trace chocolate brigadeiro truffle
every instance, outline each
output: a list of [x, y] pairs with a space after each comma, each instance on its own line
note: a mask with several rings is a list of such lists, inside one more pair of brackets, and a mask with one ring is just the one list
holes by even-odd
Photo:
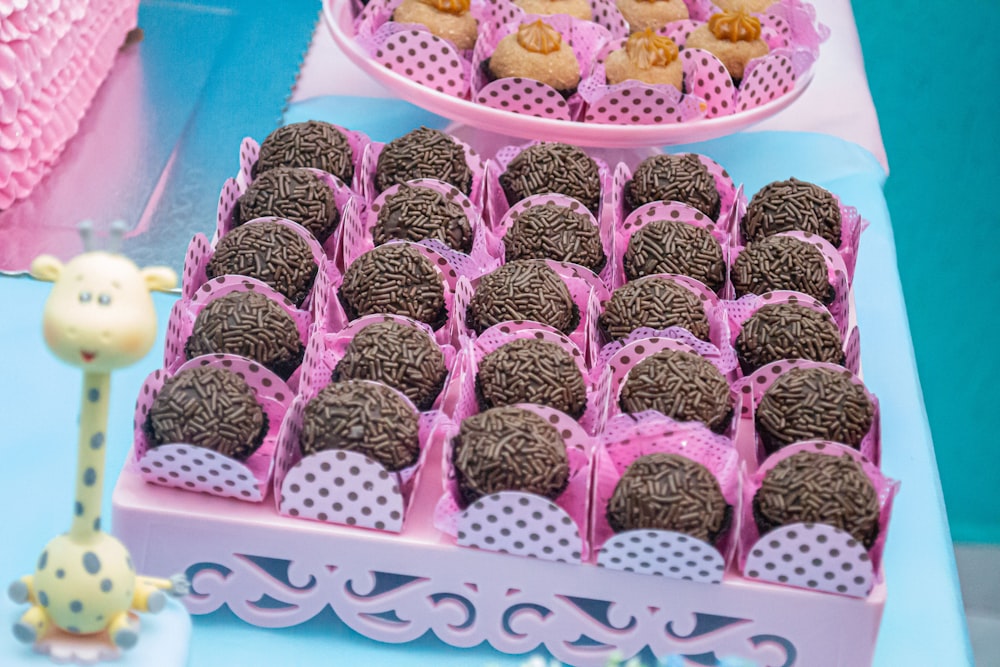
[[804, 293], [825, 304], [833, 303], [835, 292], [829, 281], [827, 265], [819, 249], [807, 242], [789, 236], [771, 236], [750, 244], [739, 254], [732, 266], [731, 278], [737, 298], [749, 293], [762, 294], [772, 291], [796, 291]]
[[696, 353], [670, 349], [661, 351], [642, 360], [629, 371], [620, 393], [620, 407], [624, 413], [637, 413], [647, 410], [655, 410], [677, 421], [700, 421], [717, 433], [723, 432], [729, 424], [733, 415], [733, 411], [729, 385], [720, 371], [708, 361]]
[[311, 168], [325, 171], [337, 177], [349, 187], [354, 175], [353, 155], [347, 138], [341, 131], [332, 125], [321, 121], [310, 120], [305, 122], [291, 124], [275, 130], [261, 143], [259, 157], [252, 170], [255, 176], [278, 167]]
[[506, 321], [529, 320], [546, 324], [566, 334], [575, 330], [580, 320], [579, 309], [573, 300], [566, 285], [557, 273], [542, 260], [518, 260], [507, 264], [481, 278], [468, 307], [467, 316], [468, 326], [477, 333], [481, 333], [491, 326]]
[[354, 336], [333, 372], [332, 378], [334, 382], [345, 380], [369, 380], [381, 382], [403, 393], [421, 410], [429, 410], [443, 387], [447, 373], [443, 355], [439, 346], [426, 332], [411, 326], [390, 320], [368, 325]]
[[358, 258], [347, 269], [340, 291], [340, 297], [349, 319], [379, 313], [402, 315], [428, 324], [437, 329], [445, 323], [447, 314], [442, 275], [430, 260], [409, 244], [395, 243], [377, 247]]
[[376, 224], [373, 230], [374, 245], [381, 245], [394, 238], [413, 242], [429, 239], [435, 239], [456, 250], [468, 253], [472, 244], [472, 232], [468, 217], [462, 207], [431, 188], [402, 185], [395, 193], [387, 197], [378, 212]]
[[453, 442], [452, 459], [462, 503], [469, 505], [484, 496], [504, 491], [518, 491], [531, 493], [554, 499], [561, 495], [568, 483], [570, 471], [565, 444], [558, 430], [537, 414], [518, 407], [498, 407], [467, 418], [461, 424], [458, 435]]
[[721, 200], [714, 177], [705, 165], [695, 154], [674, 155], [661, 154], [647, 158], [641, 163], [625, 186], [625, 196], [626, 206], [632, 210], [649, 203], [663, 201], [676, 201], [695, 208], [714, 220], [719, 216]]
[[187, 443], [210, 449], [230, 458], [243, 461], [255, 452], [262, 443], [268, 428], [268, 419], [245, 380], [232, 371], [220, 368], [207, 366], [184, 370], [167, 379], [153, 403], [147, 416], [146, 429], [151, 447], [172, 443]]
[[303, 415], [301, 442], [302, 453], [307, 456], [325, 450], [346, 450], [359, 452], [375, 460], [391, 473], [416, 464], [419, 456], [419, 431], [418, 414], [392, 389], [380, 383], [348, 381], [329, 384], [307, 403]]
[[539, 143], [522, 150], [508, 165], [506, 171], [498, 177], [510, 206], [531, 195], [555, 193], [573, 197], [579, 201], [593, 213], [598, 211], [601, 193], [601, 185], [598, 164], [580, 148], [562, 143]]
[[871, 548], [877, 538], [880, 508], [875, 487], [858, 462], [847, 455], [838, 456], [802, 451], [785, 458], [766, 473], [760, 487], [754, 496], [753, 509], [755, 520], [761, 535], [781, 526], [796, 523], [820, 523], [834, 526], [850, 534], [867, 548]]
[[519, 26], [517, 31], [501, 39], [490, 58], [483, 62], [483, 70], [488, 79], [521, 78], [532, 79], [550, 87], [565, 97], [572, 95], [576, 90], [581, 78], [580, 63], [571, 45], [564, 40], [558, 30], [539, 19]]
[[[596, 273], [604, 267], [606, 259], [598, 228], [587, 214], [573, 211], [571, 207], [548, 203], [526, 209], [518, 215], [504, 237], [507, 260], [530, 259], [548, 259], [575, 263], [585, 267]], [[579, 206], [574, 201], [573, 206]]]
[[241, 275], [258, 279], [282, 294], [298, 306], [302, 304], [313, 284], [318, 268], [308, 243], [298, 234], [288, 227], [271, 221], [263, 221], [253, 224], [240, 226], [222, 237], [219, 241], [213, 256], [205, 270], [209, 279], [225, 275]]
[[838, 201], [831, 193], [820, 187], [811, 183], [792, 178], [785, 181], [776, 181], [765, 186], [752, 197], [742, 222], [742, 232], [749, 243], [782, 232], [798, 230], [817, 234], [837, 248], [841, 245], [842, 219]]
[[710, 329], [703, 301], [692, 291], [672, 280], [655, 276], [651, 276], [628, 282], [616, 290], [604, 305], [604, 310], [599, 319], [600, 327], [611, 340], [621, 340], [637, 329], [644, 327], [660, 330], [673, 326], [683, 327], [702, 340], [709, 340]]
[[242, 356], [259, 362], [283, 379], [288, 379], [301, 363], [304, 351], [295, 323], [288, 313], [272, 300], [256, 292], [232, 292], [214, 300], [202, 309], [195, 320], [191, 334], [185, 345], [185, 354], [188, 359], [207, 354], [220, 353]]
[[744, 324], [736, 340], [735, 346], [743, 371], [748, 374], [769, 363], [785, 359], [804, 359], [843, 365], [845, 360], [840, 333], [835, 323], [830, 316], [798, 304], [785, 303], [766, 305], [757, 310]]
[[336, 208], [333, 190], [314, 173], [306, 169], [281, 167], [268, 170], [255, 179], [238, 201], [238, 223], [242, 224], [251, 220], [264, 217], [279, 217], [297, 222], [311, 232], [322, 245], [335, 230], [341, 216]]
[[756, 408], [756, 425], [765, 449], [769, 454], [795, 442], [815, 439], [835, 441], [858, 449], [864, 437], [868, 433], [874, 418], [874, 406], [861, 386], [852, 383], [850, 371], [822, 368], [794, 368], [781, 375], [768, 389]]
[[424, 127], [420, 127], [386, 144], [379, 155], [376, 166], [375, 187], [380, 193], [392, 186], [412, 180], [426, 178], [436, 179], [450, 184], [469, 196], [472, 185], [472, 173], [466, 161], [466, 154], [462, 146], [446, 133]]
[[706, 467], [681, 455], [660, 452], [639, 457], [631, 463], [617, 484], [606, 509], [606, 518], [615, 533], [638, 529], [665, 530], [679, 532], [713, 544], [729, 523], [732, 511], [722, 494], [718, 481]]
[[652, 220], [631, 236], [623, 260], [623, 267], [628, 280], [659, 273], [666, 273], [687, 276], [700, 281], [717, 293], [724, 285], [726, 268], [721, 245], [706, 229], [675, 220]]
[[573, 356], [556, 343], [535, 339], [517, 339], [484, 356], [480, 363], [476, 380], [477, 395], [482, 409], [524, 403], [540, 404], [557, 409], [576, 419], [582, 416], [586, 408], [587, 396], [583, 376]]

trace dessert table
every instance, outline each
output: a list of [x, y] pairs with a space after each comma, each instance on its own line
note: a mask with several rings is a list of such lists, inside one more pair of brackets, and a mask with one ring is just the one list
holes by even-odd
[[[896, 262], [890, 217], [882, 191], [888, 168], [850, 6], [846, 0], [814, 0], [820, 20], [832, 27], [809, 90], [791, 107], [748, 132], [679, 149], [703, 153], [722, 163], [750, 195], [764, 184], [793, 175], [822, 185], [856, 207], [871, 224], [863, 236], [856, 274], [855, 288], [865, 381], [882, 402], [883, 471], [903, 484], [896, 502], [884, 559], [888, 596], [876, 651], [875, 665], [972, 665], [971, 655], [931, 437], [919, 385]], [[0, 410], [6, 426], [0, 434], [0, 451], [4, 456], [0, 500], [8, 511], [9, 545], [0, 550], [0, 573], [10, 579], [29, 569], [42, 542], [66, 526], [71, 501], [71, 487], [47, 488], [51, 483], [72, 478], [78, 374], [53, 359], [43, 346], [40, 331], [42, 303], [49, 287], [22, 277], [0, 277], [0, 347], [8, 352], [0, 386]], [[225, 610], [194, 618], [189, 665], [278, 665], [283, 664], [518, 665], [526, 656], [506, 656], [485, 645], [456, 650], [431, 636], [400, 645], [379, 644], [352, 631], [328, 610], [299, 626], [277, 630], [256, 628]], [[423, 124], [471, 136], [487, 147], [514, 142], [450, 126], [447, 121], [400, 101], [370, 81], [341, 55], [320, 23], [283, 119], [287, 123], [315, 117], [365, 132], [377, 140], [387, 140]], [[108, 447], [109, 471], [120, 467], [130, 449], [132, 404], [144, 377], [161, 362], [164, 329], [173, 297], [158, 294], [159, 344], [141, 363], [114, 376]], [[146, 222], [131, 232], [129, 249], [140, 262], [167, 261], [179, 267], [183, 253], [161, 259], [176, 235], [165, 232], [155, 210], [163, 203], [155, 187], [140, 206], [128, 206], [124, 212], [143, 210], [131, 223]], [[237, 145], [212, 145], [230, 159], [204, 162], [200, 176], [216, 194], [225, 177], [235, 174]], [[183, 228], [211, 233], [215, 201], [206, 208], [201, 194], [170, 213], [185, 218]], [[190, 163], [172, 152], [154, 182]], [[115, 114], [99, 98], [93, 110], [95, 124], [111, 122], [100, 114]], [[29, 236], [22, 225], [5, 229], [21, 242]], [[131, 130], [149, 139], [157, 129], [140, 124]], [[19, 245], [22, 263], [37, 243]], [[39, 229], [64, 225], [64, 221], [42, 219]], [[9, 621], [15, 612], [6, 598], [0, 605]], [[248, 127], [258, 140], [269, 128]], [[110, 506], [111, 486], [107, 486], [105, 503]], [[120, 174], [124, 183], [138, 183]]]

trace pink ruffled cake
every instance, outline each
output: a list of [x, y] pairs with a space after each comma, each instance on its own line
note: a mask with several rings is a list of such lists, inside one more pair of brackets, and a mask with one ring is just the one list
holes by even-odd
[[51, 168], [68, 142], [76, 134], [80, 122], [101, 84], [109, 72], [119, 48], [137, 23], [138, 0], [0, 0], [0, 210], [7, 208], [16, 200], [26, 197]]

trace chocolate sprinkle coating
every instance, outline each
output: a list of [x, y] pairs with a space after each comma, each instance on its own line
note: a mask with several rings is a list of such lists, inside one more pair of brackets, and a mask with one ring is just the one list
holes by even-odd
[[580, 148], [561, 143], [539, 143], [522, 150], [508, 165], [506, 171], [498, 177], [509, 204], [513, 205], [519, 201], [532, 195], [555, 193], [573, 197], [579, 201], [593, 213], [598, 211], [601, 193], [601, 184], [598, 164]]
[[346, 185], [350, 186], [354, 175], [353, 156], [350, 145], [345, 135], [333, 125], [320, 121], [311, 120], [304, 122], [287, 125], [271, 132], [261, 145], [258, 159], [254, 166], [255, 175], [280, 167], [311, 168], [322, 170], [337, 177]]
[[842, 219], [838, 201], [830, 192], [814, 184], [792, 178], [786, 181], [776, 181], [765, 186], [752, 197], [741, 224], [743, 233], [748, 242], [783, 232], [798, 230], [817, 234], [836, 247], [841, 246], [841, 235]]
[[687, 276], [702, 282], [713, 291], [718, 292], [724, 284], [726, 267], [721, 245], [706, 229], [675, 220], [653, 220], [634, 233], [630, 239], [623, 260], [623, 267], [628, 280], [659, 273], [668, 273]]
[[507, 321], [529, 320], [546, 324], [566, 334], [575, 330], [580, 320], [580, 311], [572, 298], [567, 287], [558, 274], [541, 260], [519, 260], [506, 264], [481, 278], [469, 305], [467, 315], [468, 326], [479, 335], [492, 325]]
[[394, 194], [386, 198], [377, 215], [377, 221], [373, 231], [374, 245], [381, 245], [393, 239], [399, 239], [413, 242], [429, 239], [435, 239], [456, 250], [468, 253], [472, 244], [472, 232], [468, 218], [463, 208], [432, 188], [402, 185]]
[[637, 329], [645, 327], [660, 330], [675, 326], [683, 327], [701, 340], [709, 341], [710, 329], [704, 303], [695, 293], [675, 281], [657, 276], [652, 276], [628, 282], [616, 290], [608, 301], [603, 304], [604, 309], [599, 318], [599, 326], [610, 340], [621, 340]]
[[874, 418], [874, 407], [862, 387], [851, 382], [851, 373], [846, 370], [839, 371], [825, 368], [794, 368], [781, 375], [768, 389], [757, 406], [755, 418], [757, 429], [765, 449], [769, 454], [783, 447], [796, 442], [815, 439], [835, 441], [858, 449], [864, 437], [868, 433]]
[[615, 533], [638, 529], [663, 530], [681, 532], [713, 545], [730, 521], [731, 509], [722, 494], [718, 481], [706, 467], [681, 455], [659, 452], [637, 458], [629, 466], [618, 482], [606, 508], [606, 518]]
[[660, 154], [644, 159], [637, 168], [632, 177], [625, 185], [625, 202], [630, 211], [652, 202], [675, 201], [688, 205], [700, 211], [714, 220], [719, 216], [721, 200], [714, 177], [695, 154], [676, 155]]
[[226, 369], [209, 366], [186, 369], [165, 380], [149, 411], [146, 422], [146, 430], [151, 448], [168, 443], [186, 443], [210, 449], [230, 458], [243, 461], [250, 457], [261, 445], [268, 429], [268, 419], [250, 387], [242, 377]]
[[206, 268], [206, 274], [209, 279], [225, 275], [241, 275], [258, 279], [285, 296], [298, 306], [302, 304], [312, 287], [318, 268], [308, 243], [298, 234], [288, 227], [271, 221], [263, 221], [236, 228], [220, 239], [213, 256]]
[[835, 292], [829, 281], [827, 265], [821, 252], [811, 244], [793, 237], [781, 236], [771, 236], [748, 245], [738, 256], [732, 266], [731, 279], [738, 297], [751, 293], [760, 295], [767, 292], [784, 290], [802, 292], [825, 304], [833, 303]]
[[306, 456], [325, 450], [345, 450], [359, 452], [381, 464], [387, 471], [394, 472], [414, 465], [419, 457], [419, 416], [402, 397], [389, 387], [380, 383], [348, 381], [329, 384], [307, 403], [303, 415], [301, 442], [302, 453]]
[[242, 356], [259, 362], [286, 381], [303, 360], [304, 348], [294, 321], [277, 303], [257, 292], [232, 292], [214, 300], [201, 310], [194, 323], [191, 334], [184, 347], [187, 359], [207, 354], [220, 353]]
[[760, 534], [764, 535], [780, 526], [797, 523], [820, 523], [830, 525], [847, 532], [869, 549], [878, 537], [880, 508], [875, 487], [858, 462], [847, 455], [838, 456], [802, 451], [785, 458], [766, 473], [753, 501], [753, 512]]
[[340, 291], [340, 297], [348, 317], [352, 320], [362, 316], [379, 313], [402, 315], [428, 324], [436, 329], [443, 325], [447, 318], [443, 279], [440, 273], [431, 261], [411, 245], [394, 243], [377, 247], [361, 256], [348, 267]]
[[264, 173], [255, 179], [238, 201], [237, 208], [239, 225], [261, 217], [279, 217], [297, 222], [311, 232], [321, 244], [327, 240], [339, 223], [340, 215], [336, 207], [333, 190], [314, 173], [306, 169], [288, 168], [275, 168]]
[[558, 430], [537, 414], [519, 407], [498, 407], [467, 418], [462, 423], [453, 444], [452, 460], [462, 502], [467, 506], [484, 496], [504, 491], [522, 491], [554, 499], [561, 495], [568, 484], [570, 470], [565, 444]]
[[464, 148], [446, 133], [424, 127], [420, 127], [386, 144], [378, 157], [375, 175], [375, 186], [379, 193], [392, 186], [416, 179], [431, 178], [451, 184], [467, 195], [471, 193], [473, 175], [468, 165]]
[[444, 357], [439, 346], [426, 332], [412, 326], [389, 320], [368, 325], [354, 336], [332, 374], [332, 381], [355, 380], [368, 380], [382, 382], [406, 395], [421, 410], [430, 410], [443, 387], [447, 374]]
[[736, 340], [735, 346], [741, 366], [747, 375], [761, 367], [775, 361], [787, 359], [804, 359], [843, 365], [845, 360], [840, 333], [835, 323], [830, 316], [799, 304], [783, 303], [766, 305], [758, 309], [744, 324]]
[[586, 214], [575, 212], [569, 207], [548, 203], [538, 206], [533, 206], [521, 212], [514, 221], [504, 237], [506, 260], [511, 261], [521, 259], [548, 259], [579, 264], [597, 273], [605, 266], [606, 259], [598, 228]]
[[484, 356], [480, 362], [475, 384], [481, 409], [525, 403], [539, 404], [557, 409], [576, 419], [580, 418], [586, 410], [587, 396], [583, 375], [572, 355], [554, 342], [526, 338], [512, 341]]
[[721, 433], [728, 427], [733, 415], [732, 402], [729, 385], [720, 371], [708, 361], [696, 353], [667, 349], [647, 357], [635, 365], [629, 372], [621, 388], [619, 404], [624, 413], [637, 413], [647, 410], [655, 410], [677, 421], [699, 421], [705, 424], [714, 432]]

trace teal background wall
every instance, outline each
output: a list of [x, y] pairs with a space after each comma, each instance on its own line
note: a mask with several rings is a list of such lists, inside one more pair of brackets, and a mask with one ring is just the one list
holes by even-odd
[[998, 435], [1000, 314], [995, 303], [1000, 282], [1000, 210], [996, 197], [1000, 184], [1000, 45], [994, 30], [1000, 23], [1000, 1], [972, 0], [961, 5], [962, 20], [955, 19], [954, 4], [939, 2], [853, 2], [870, 82], [891, 167], [885, 191], [891, 213], [899, 264], [920, 377], [934, 441], [954, 541], [1000, 543], [1000, 439]]

